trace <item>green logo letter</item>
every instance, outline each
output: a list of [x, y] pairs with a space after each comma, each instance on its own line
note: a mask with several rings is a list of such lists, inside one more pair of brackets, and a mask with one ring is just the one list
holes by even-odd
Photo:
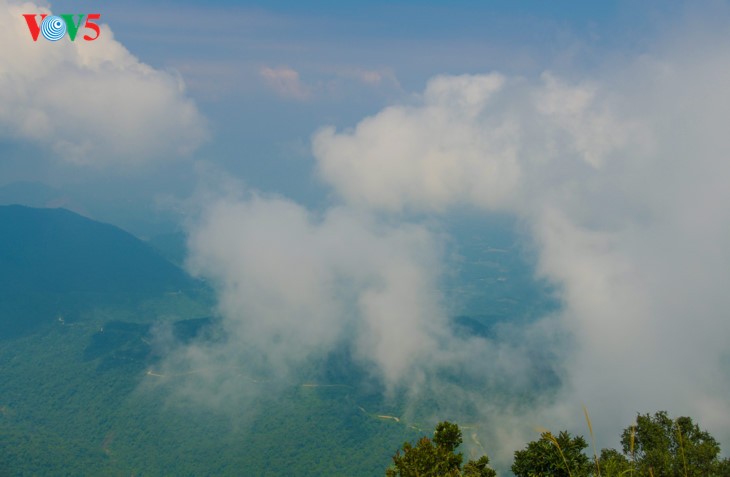
[[65, 21], [67, 28], [67, 32], [69, 37], [71, 41], [74, 41], [83, 18], [85, 14], [78, 14], [78, 20], [75, 24], [73, 20], [74, 14], [61, 14], [60, 17]]

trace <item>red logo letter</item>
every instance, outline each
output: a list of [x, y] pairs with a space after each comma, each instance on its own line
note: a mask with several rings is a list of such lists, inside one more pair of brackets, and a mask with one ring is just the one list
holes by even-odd
[[28, 26], [30, 33], [32, 37], [33, 41], [37, 41], [38, 37], [40, 33], [40, 24], [47, 15], [48, 14], [41, 14], [40, 22], [36, 21], [36, 17], [39, 15], [33, 14], [23, 14]]
[[100, 33], [100, 29], [98, 25], [90, 20], [96, 20], [100, 19], [100, 14], [88, 14], [85, 24], [85, 28], [91, 29], [96, 32], [96, 36], [92, 37], [88, 35], [84, 35], [84, 39], [87, 41], [91, 41], [95, 40], [99, 37]]

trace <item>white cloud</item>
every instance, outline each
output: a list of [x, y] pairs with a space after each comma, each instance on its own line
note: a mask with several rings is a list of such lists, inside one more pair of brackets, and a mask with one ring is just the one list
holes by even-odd
[[353, 76], [360, 81], [366, 84], [374, 85], [378, 85], [384, 80], [385, 76], [381, 72], [370, 70], [357, 70], [353, 72]]
[[157, 70], [139, 61], [115, 39], [108, 26], [102, 25], [100, 38], [92, 42], [83, 41], [81, 32], [74, 43], [65, 38], [52, 44], [41, 36], [34, 43], [22, 14], [28, 13], [51, 13], [48, 9], [34, 4], [0, 0], [0, 18], [4, 27], [0, 33], [0, 41], [4, 46], [0, 52], [0, 122], [5, 138], [34, 142], [48, 148], [61, 160], [81, 165], [104, 166], [123, 166], [184, 156], [192, 152], [206, 137], [205, 122], [192, 101], [186, 97], [182, 80], [174, 74]]
[[532, 188], [546, 189], [546, 183], [561, 182], [573, 179], [561, 173], [570, 168], [589, 174], [591, 169], [600, 169], [613, 152], [628, 143], [641, 148], [641, 126], [629, 120], [615, 118], [611, 107], [586, 85], [568, 86], [547, 73], [537, 85], [520, 78], [509, 79], [499, 74], [450, 77], [442, 76], [431, 79], [418, 104], [389, 107], [372, 117], [363, 120], [351, 131], [337, 133], [333, 127], [323, 128], [313, 137], [313, 148], [322, 178], [339, 192], [348, 203], [392, 211], [413, 210], [432, 211], [458, 204], [474, 204], [491, 210], [498, 209], [519, 210]]
[[378, 93], [382, 95], [394, 92], [403, 93], [397, 78], [393, 72], [387, 69], [374, 70], [357, 67], [317, 67], [309, 69], [309, 81], [303, 81], [300, 72], [288, 66], [273, 67], [265, 66], [258, 70], [258, 75], [266, 87], [281, 98], [297, 101], [306, 101], [311, 100], [324, 101], [339, 100], [357, 95]]
[[374, 88], [379, 87], [388, 86], [400, 90], [401, 86], [394, 72], [389, 69], [377, 69], [355, 68], [341, 68], [336, 71], [337, 77], [346, 80], [354, 80], [363, 84]]
[[189, 268], [193, 273], [213, 280], [219, 291], [219, 306], [235, 345], [264, 358], [264, 368], [283, 375], [309, 357], [329, 351], [343, 339], [348, 328], [356, 327], [358, 353], [367, 362], [375, 364], [382, 379], [392, 385], [414, 367], [427, 349], [423, 343], [432, 342], [443, 319], [434, 277], [438, 276], [438, 250], [430, 235], [419, 226], [390, 228], [340, 209], [332, 209], [324, 217], [317, 217], [289, 200], [253, 196], [246, 200], [220, 200], [210, 205], [192, 232], [189, 245], [190, 251]]
[[[205, 198], [198, 219], [190, 224], [188, 270], [210, 281], [216, 290], [226, 339], [172, 348], [163, 364], [162, 374], [186, 375], [187, 379], [176, 387], [176, 399], [205, 404], [226, 413], [232, 406], [249, 406], [253, 390], [249, 379], [300, 384], [329, 353], [345, 350], [389, 395], [408, 395], [410, 406], [403, 412], [424, 419], [424, 412], [431, 413], [434, 399], [445, 416], [465, 416], [464, 409], [479, 409], [495, 427], [484, 430], [491, 436], [503, 431], [511, 415], [503, 415], [507, 399], [531, 392], [535, 383], [546, 381], [542, 373], [554, 371], [560, 361], [552, 349], [561, 338], [543, 323], [518, 332], [508, 327], [498, 332], [500, 341], [457, 333], [442, 300], [439, 284], [445, 260], [440, 236], [422, 224], [383, 221], [375, 215], [345, 207], [333, 207], [320, 215], [286, 199], [250, 194], [244, 197]], [[513, 434], [529, 424], [509, 422]], [[527, 412], [520, 402], [513, 406]], [[502, 456], [506, 463], [511, 451]]]
[[[491, 437], [481, 441], [506, 464], [535, 425], [566, 426], [581, 418], [580, 404], [587, 404], [600, 435], [615, 438], [637, 413], [664, 409], [696, 418], [724, 442], [730, 441], [730, 371], [729, 271], [730, 215], [730, 141], [725, 129], [730, 96], [724, 80], [730, 71], [729, 43], [715, 38], [683, 53], [669, 49], [613, 66], [612, 70], [591, 79], [567, 80], [552, 72], [533, 79], [496, 74], [434, 77], [413, 103], [388, 107], [349, 130], [321, 129], [312, 140], [320, 175], [334, 190], [339, 204], [318, 215], [286, 199], [254, 197], [209, 202], [191, 230], [191, 270], [215, 282], [230, 342], [186, 349], [182, 359], [187, 368], [215, 361], [228, 370], [240, 363], [274, 374], [289, 374], [309, 358], [351, 342], [356, 358], [392, 389], [403, 385], [413, 396], [426, 395], [439, 402], [442, 419], [467, 408], [478, 409]], [[463, 205], [519, 215], [538, 253], [538, 274], [558, 286], [563, 309], [524, 329], [500, 327], [497, 340], [461, 336], [451, 328], [437, 288], [445, 264], [437, 236], [409, 213], [441, 214]], [[546, 368], [564, 378], [559, 394], [544, 396], [527, 411], [516, 396], [528, 394]], [[605, 439], [598, 446], [616, 446], [615, 440]], [[221, 388], [197, 389], [212, 396]], [[458, 384], [445, 377], [464, 377]]]
[[509, 119], [477, 117], [489, 102], [492, 95], [502, 87], [504, 78], [499, 75], [486, 76], [438, 77], [431, 80], [424, 94], [421, 106], [399, 106], [387, 108], [375, 116], [362, 121], [352, 133], [337, 134], [333, 128], [325, 128], [314, 137], [313, 147], [322, 175], [349, 203], [392, 210], [414, 209], [429, 210], [442, 208], [454, 202], [477, 203], [493, 209], [510, 200], [521, 174], [514, 147], [518, 132]]
[[418, 104], [389, 107], [346, 131], [324, 128], [312, 140], [322, 177], [351, 206], [366, 210], [441, 212], [463, 204], [518, 214], [525, 220], [539, 253], [539, 273], [559, 286], [564, 304], [559, 324], [576, 338], [566, 370], [570, 379], [558, 400], [540, 414], [545, 423], [553, 416], [580, 415], [580, 403], [587, 403], [603, 435], [617, 436], [635, 413], [663, 409], [695, 417], [727, 440], [730, 435], [729, 377], [726, 367], [730, 338], [730, 323], [726, 318], [730, 303], [726, 291], [730, 285], [730, 213], [727, 205], [730, 201], [730, 141], [725, 131], [730, 92], [718, 78], [727, 78], [730, 66], [726, 40], [694, 46], [703, 54], [658, 53], [624, 64], [614, 73], [590, 81], [570, 82], [546, 72], [537, 82], [495, 74], [431, 79]]
[[281, 97], [299, 100], [305, 100], [309, 98], [311, 94], [310, 90], [300, 79], [299, 73], [295, 70], [288, 67], [283, 66], [278, 68], [265, 67], [261, 68], [260, 75], [263, 79], [266, 85], [274, 91]]

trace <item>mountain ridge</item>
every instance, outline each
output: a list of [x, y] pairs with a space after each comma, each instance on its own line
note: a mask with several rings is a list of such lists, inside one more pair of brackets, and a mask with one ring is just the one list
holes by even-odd
[[[66, 310], [73, 300], [99, 303], [110, 300], [114, 296], [151, 296], [193, 288], [196, 282], [182, 270], [167, 260], [151, 246], [116, 226], [95, 221], [65, 209], [35, 208], [18, 205], [0, 206], [0, 337], [49, 319], [48, 314]], [[85, 303], [75, 303], [72, 308], [77, 308]]]

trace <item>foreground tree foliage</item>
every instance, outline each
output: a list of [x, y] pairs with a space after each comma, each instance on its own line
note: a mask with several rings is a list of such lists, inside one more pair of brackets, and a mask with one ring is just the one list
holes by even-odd
[[[730, 459], [720, 459], [720, 444], [706, 431], [702, 430], [688, 417], [682, 417], [672, 420], [665, 411], [637, 416], [636, 424], [625, 429], [621, 435], [622, 452], [612, 449], [603, 449], [598, 457], [589, 457], [583, 452], [588, 446], [582, 435], [573, 437], [565, 430], [556, 436], [549, 432], [542, 433], [539, 440], [529, 442], [525, 449], [515, 452], [514, 462], [511, 468], [516, 477], [617, 477], [621, 476], [674, 477], [730, 477]], [[455, 451], [462, 442], [461, 432], [457, 425], [442, 421], [436, 428], [433, 439], [424, 436], [414, 446], [407, 442], [393, 457], [393, 466], [385, 472], [387, 477], [468, 476], [474, 477], [495, 476], [495, 471], [488, 467], [489, 459], [485, 456], [475, 461], [470, 461], [462, 467], [463, 455]]]
[[457, 425], [449, 422], [441, 422], [436, 427], [433, 439], [426, 437], [421, 438], [414, 446], [406, 441], [403, 446], [393, 457], [393, 466], [386, 471], [386, 477], [454, 477], [458, 476], [471, 477], [492, 477], [496, 475], [495, 471], [488, 467], [489, 460], [486, 455], [477, 460], [470, 460], [462, 469], [463, 455], [455, 451], [463, 441], [461, 431]]
[[555, 436], [548, 432], [542, 433], [540, 439], [529, 443], [525, 450], [515, 452], [515, 457], [512, 471], [518, 477], [549, 476], [560, 477], [581, 476], [590, 474], [591, 462], [582, 451], [588, 446], [582, 436], [571, 437], [568, 432], [564, 431]]
[[672, 477], [730, 477], [730, 463], [729, 459], [719, 460], [720, 444], [707, 432], [702, 430], [688, 417], [680, 417], [675, 420], [670, 419], [665, 411], [660, 411], [652, 416], [648, 414], [637, 416], [636, 426], [632, 426], [624, 430], [621, 441], [624, 454], [632, 458], [640, 475], [648, 475]]
[[[629, 459], [623, 454], [614, 449], [602, 449], [599, 460], [600, 470], [600, 475], [607, 477], [630, 475], [635, 468]], [[597, 475], [597, 468], [595, 473], [590, 475]]]

